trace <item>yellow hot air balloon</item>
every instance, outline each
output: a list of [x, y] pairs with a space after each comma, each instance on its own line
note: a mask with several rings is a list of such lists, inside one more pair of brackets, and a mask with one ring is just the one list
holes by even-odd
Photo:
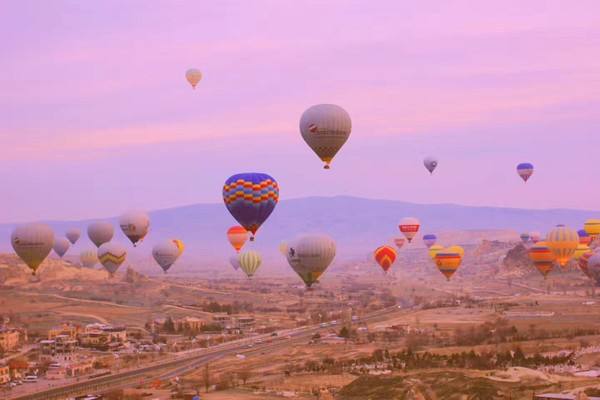
[[590, 247], [586, 244], [584, 244], [580, 243], [577, 247], [573, 256], [574, 261], [575, 260], [579, 260], [583, 254], [587, 253], [587, 252], [591, 251]]
[[464, 254], [464, 251], [460, 246], [451, 246], [453, 247], [452, 251], [450, 248], [438, 251], [435, 257], [435, 261], [437, 266], [439, 270], [446, 278], [449, 281], [461, 264], [462, 260], [461, 249]]
[[433, 245], [428, 249], [428, 253], [432, 260], [435, 261], [435, 258], [438, 252], [444, 249], [444, 247], [440, 245], [436, 244], [434, 245]]
[[278, 248], [279, 252], [284, 256], [287, 256], [288, 248], [288, 244], [286, 241], [282, 241], [279, 245]]
[[564, 268], [573, 256], [579, 244], [579, 237], [578, 232], [562, 225], [559, 225], [547, 235], [546, 242], [548, 246], [554, 254], [559, 265]]
[[594, 240], [600, 235], [600, 219], [589, 219], [585, 222], [584, 227], [584, 229], [587, 234]]
[[202, 73], [198, 69], [192, 68], [186, 71], [186, 79], [191, 85], [194, 89], [196, 89], [195, 88], [202, 78]]
[[554, 261], [556, 260], [556, 257], [546, 242], [538, 241], [529, 249], [528, 254], [529, 258], [533, 263], [538, 270], [544, 277], [545, 280], [547, 275], [552, 269]]
[[185, 248], [185, 246], [182, 240], [178, 239], [171, 239], [171, 241], [175, 244], [178, 249], [180, 257]]
[[448, 247], [446, 250], [450, 252], [456, 252], [460, 254], [461, 258], [463, 258], [465, 253], [465, 251], [462, 247], [457, 245], [455, 245]]

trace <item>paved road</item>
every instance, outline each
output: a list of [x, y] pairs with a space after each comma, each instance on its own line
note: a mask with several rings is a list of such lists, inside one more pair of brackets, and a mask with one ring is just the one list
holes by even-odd
[[[267, 335], [262, 335], [233, 342], [226, 343], [209, 349], [203, 349], [188, 351], [173, 359], [162, 361], [133, 370], [113, 374], [66, 385], [32, 394], [9, 397], [7, 398], [13, 400], [57, 400], [90, 393], [100, 393], [116, 389], [140, 385], [158, 379], [166, 379], [182, 375], [198, 368], [207, 363], [228, 356], [243, 353], [264, 352], [270, 350], [276, 350], [282, 347], [305, 341], [317, 332], [335, 329], [339, 329], [339, 325], [335, 326], [328, 324], [326, 326], [316, 325], [282, 331], [278, 337], [271, 337]], [[359, 322], [376, 322], [392, 314], [406, 312], [395, 307], [374, 312], [362, 317]], [[255, 343], [257, 339], [271, 339], [275, 339], [270, 343]], [[248, 346], [252, 343], [252, 347]]]

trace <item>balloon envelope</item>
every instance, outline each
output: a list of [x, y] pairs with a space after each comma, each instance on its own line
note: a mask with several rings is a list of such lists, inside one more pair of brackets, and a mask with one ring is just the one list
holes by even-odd
[[437, 240], [437, 236], [434, 234], [426, 234], [423, 236], [423, 240], [426, 246], [429, 248], [435, 244]]
[[534, 167], [533, 164], [529, 163], [521, 163], [517, 165], [517, 172], [522, 179], [526, 182], [530, 178], [534, 171]]
[[376, 261], [380, 266], [386, 273], [395, 261], [397, 257], [397, 253], [395, 249], [390, 246], [385, 245], [377, 248], [374, 252], [374, 257]]
[[118, 243], [114, 242], [108, 242], [101, 245], [98, 250], [98, 258], [100, 262], [103, 266], [109, 273], [112, 276], [125, 261], [127, 254], [126, 250], [124, 246]]
[[529, 258], [540, 273], [546, 278], [549, 272], [553, 269], [553, 265], [556, 259], [555, 255], [547, 244], [546, 242], [537, 242], [528, 250], [528, 254]]
[[592, 241], [593, 240], [599, 235], [600, 235], [600, 219], [589, 219], [585, 222], [584, 227], [584, 229], [588, 235], [592, 237]]
[[182, 240], [178, 239], [171, 239], [171, 240], [175, 245], [178, 249], [178, 253], [180, 257], [184, 251], [185, 247], [185, 246]]
[[80, 252], [80, 263], [83, 267], [88, 268], [93, 268], [98, 262], [99, 261], [97, 256], [98, 250], [94, 248], [92, 249], [87, 249]]
[[461, 264], [462, 260], [461, 252], [459, 250], [459, 246], [453, 246], [453, 249], [450, 248], [441, 250], [436, 254], [435, 258], [436, 264], [439, 270], [449, 281]]
[[561, 267], [565, 267], [568, 262], [573, 256], [579, 244], [579, 237], [576, 231], [564, 226], [558, 226], [550, 232], [547, 236], [546, 242], [548, 246], [552, 251], [556, 257], [556, 260]]
[[231, 176], [225, 183], [223, 189], [223, 197], [226, 207], [239, 224], [254, 235], [274, 210], [279, 198], [279, 188], [275, 179], [268, 175], [263, 173], [242, 173]]
[[122, 215], [120, 218], [119, 223], [121, 229], [125, 235], [132, 243], [135, 247], [140, 241], [142, 241], [149, 231], [150, 223], [150, 218], [145, 212], [137, 211], [132, 211]]
[[176, 261], [179, 257], [180, 253], [178, 248], [175, 243], [171, 240], [167, 240], [157, 244], [153, 248], [152, 253], [153, 257], [157, 263], [163, 270], [166, 273], [169, 269]]
[[588, 259], [587, 267], [588, 273], [591, 278], [595, 280], [597, 285], [600, 285], [600, 252], [594, 252], [592, 256]]
[[202, 78], [202, 72], [197, 69], [193, 68], [186, 70], [186, 79], [194, 89], [196, 89], [195, 88]]
[[36, 271], [40, 265], [45, 259], [51, 251], [54, 244], [54, 234], [51, 228], [47, 225], [34, 223], [20, 226], [14, 229], [11, 236], [11, 243], [16, 253], [28, 266], [32, 270], [32, 274], [35, 275]]
[[72, 228], [68, 230], [67, 230], [65, 234], [66, 238], [70, 241], [71, 244], [75, 244], [78, 240], [80, 237], [81, 233], [80, 229], [76, 228]]
[[426, 169], [432, 174], [433, 172], [436, 168], [438, 164], [438, 160], [436, 158], [432, 157], [426, 157], [423, 162]]
[[430, 257], [434, 262], [436, 257], [437, 253], [444, 249], [443, 246], [435, 244], [436, 245], [433, 245], [429, 248], [428, 253]]
[[227, 237], [230, 243], [237, 252], [239, 252], [247, 241], [249, 237], [249, 233], [244, 227], [240, 226], [234, 226], [229, 228], [227, 232]]
[[578, 229], [579, 243], [581, 244], [588, 245], [591, 243], [592, 239], [590, 235], [583, 229], [579, 230]]
[[405, 243], [406, 239], [404, 238], [394, 238], [393, 241], [397, 248], [400, 249], [402, 248]]
[[236, 255], [232, 255], [229, 260], [231, 265], [236, 271], [241, 268], [240, 262], [240, 258], [239, 254], [234, 254]]
[[410, 243], [412, 239], [417, 233], [420, 227], [420, 223], [418, 219], [413, 217], [407, 217], [403, 218], [399, 225], [399, 229], [404, 235]]
[[288, 244], [287, 260], [292, 269], [297, 273], [304, 282], [307, 287], [311, 287], [317, 281], [330, 265], [335, 257], [336, 253], [336, 244], [334, 240], [327, 235], [321, 234], [312, 234], [299, 237]]
[[288, 248], [288, 243], [285, 241], [281, 241], [278, 247], [279, 252], [284, 256], [287, 256]]
[[90, 224], [87, 230], [88, 236], [92, 242], [98, 247], [99, 247], [103, 244], [108, 242], [112, 240], [114, 233], [114, 228], [109, 222], [99, 221]]
[[240, 267], [246, 274], [250, 278], [255, 274], [257, 270], [261, 265], [262, 259], [261, 255], [257, 251], [251, 250], [250, 251], [246, 251], [239, 254], [239, 259]]
[[521, 241], [525, 244], [529, 243], [530, 239], [530, 234], [528, 233], [522, 233], [520, 236]]
[[63, 237], [57, 237], [59, 238], [55, 238], [53, 249], [56, 254], [61, 258], [64, 256], [70, 247], [70, 242], [67, 238]]
[[335, 156], [348, 139], [351, 132], [351, 120], [349, 114], [342, 108], [336, 105], [330, 104], [321, 104], [310, 107], [302, 115], [300, 121], [300, 131], [304, 140], [309, 146], [325, 164], [325, 169], [329, 169], [330, 163]]
[[536, 243], [541, 240], [541, 233], [536, 231], [532, 231], [534, 232], [530, 232], [530, 241], [535, 244]]

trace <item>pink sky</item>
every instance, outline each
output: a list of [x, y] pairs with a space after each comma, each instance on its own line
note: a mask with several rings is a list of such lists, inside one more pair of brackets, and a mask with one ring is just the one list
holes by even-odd
[[[65, 219], [114, 215], [131, 208], [157, 209], [191, 203], [220, 201], [222, 182], [234, 172], [266, 171], [280, 181], [282, 198], [341, 194], [419, 202], [542, 208], [557, 207], [600, 209], [600, 189], [594, 185], [600, 144], [600, 3], [596, 1], [380, 1], [376, 2], [322, 1], [12, 1], [0, 2], [0, 182], [3, 188], [0, 221], [17, 221], [46, 218]], [[301, 139], [297, 123], [303, 110], [316, 103], [337, 103], [353, 117], [353, 134], [329, 171], [322, 171], [320, 162]], [[536, 164], [536, 173], [526, 185], [516, 176], [515, 165], [524, 160]], [[195, 92], [185, 83], [184, 74], [189, 66], [201, 69], [205, 77]], [[440, 158], [440, 167], [431, 178], [422, 165], [423, 156], [431, 154]]]

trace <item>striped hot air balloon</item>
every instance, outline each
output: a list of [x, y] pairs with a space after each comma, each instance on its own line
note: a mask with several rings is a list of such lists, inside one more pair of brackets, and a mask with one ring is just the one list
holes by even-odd
[[80, 252], [80, 263], [82, 267], [87, 268], [93, 268], [98, 262], [97, 252], [98, 252], [96, 248], [90, 248], [84, 250]]
[[568, 228], [563, 225], [559, 225], [547, 235], [546, 242], [548, 246], [554, 254], [559, 265], [564, 268], [573, 256], [579, 243], [579, 236], [575, 230]]
[[423, 240], [426, 246], [429, 248], [435, 244], [437, 240], [437, 236], [434, 234], [426, 234], [423, 236]]
[[336, 254], [336, 243], [330, 236], [322, 234], [310, 234], [301, 236], [288, 244], [287, 259], [290, 266], [299, 276], [308, 288], [317, 283], [322, 275], [332, 263]]
[[435, 261], [437, 266], [439, 270], [446, 278], [449, 281], [461, 264], [462, 260], [462, 255], [460, 254], [465, 252], [460, 246], [452, 246], [452, 247], [438, 251], [435, 257]]
[[249, 236], [248, 231], [244, 227], [240, 226], [234, 226], [229, 228], [227, 232], [227, 237], [230, 243], [237, 252], [239, 252], [247, 241]]
[[555, 255], [547, 244], [546, 242], [537, 242], [529, 249], [528, 254], [529, 258], [537, 269], [543, 275], [545, 280], [548, 273], [552, 270], [554, 262], [556, 259]]
[[262, 261], [261, 255], [257, 251], [252, 250], [246, 251], [239, 254], [239, 260], [240, 268], [247, 274], [248, 278], [252, 278], [260, 266]]
[[600, 219], [589, 219], [585, 222], [584, 227], [584, 229], [586, 233], [590, 236], [592, 241], [596, 239], [600, 234]]
[[579, 243], [573, 255], [573, 259], [575, 260], [579, 260], [583, 255], [591, 250], [589, 246], [587, 244], [583, 244]]
[[277, 182], [269, 175], [262, 173], [243, 173], [234, 175], [227, 179], [223, 188], [223, 197], [226, 207], [239, 224], [252, 234], [250, 241], [254, 240], [254, 236], [259, 228], [266, 220], [274, 210], [279, 198], [279, 188]]
[[98, 250], [98, 258], [103, 267], [107, 270], [111, 277], [115, 274], [118, 269], [125, 261], [127, 256], [127, 252], [124, 246], [118, 243], [114, 242], [108, 242], [101, 245]]
[[395, 249], [390, 246], [385, 245], [377, 248], [374, 252], [374, 257], [376, 261], [380, 266], [386, 273], [395, 261], [397, 257], [397, 253]]
[[523, 179], [523, 181], [527, 182], [529, 178], [530, 178], [534, 171], [534, 167], [533, 164], [529, 163], [521, 163], [517, 165], [517, 172], [519, 176]]
[[592, 239], [590, 235], [583, 229], [581, 229], [577, 231], [579, 238], [579, 243], [584, 245], [588, 245], [591, 243]]
[[407, 239], [410, 244], [411, 241], [418, 232], [420, 227], [420, 223], [418, 219], [413, 217], [406, 217], [401, 221], [399, 225], [399, 229], [404, 235]]
[[444, 249], [444, 247], [440, 245], [436, 244], [429, 247], [428, 253], [431, 259], [435, 262], [435, 260], [437, 253]]

